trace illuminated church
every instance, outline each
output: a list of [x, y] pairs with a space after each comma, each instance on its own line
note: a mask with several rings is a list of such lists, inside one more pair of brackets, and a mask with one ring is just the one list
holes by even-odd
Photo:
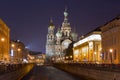
[[56, 33], [55, 30], [55, 25], [54, 25], [52, 20], [50, 20], [50, 23], [48, 27], [48, 31], [46, 45], [46, 58], [50, 60], [53, 58], [56, 60], [64, 58], [64, 57], [66, 53], [65, 51], [72, 42], [77, 40], [77, 33], [76, 35], [75, 30], [73, 33], [70, 23], [68, 21], [68, 14], [67, 9], [65, 9], [64, 14], [64, 20], [61, 27], [57, 29]]

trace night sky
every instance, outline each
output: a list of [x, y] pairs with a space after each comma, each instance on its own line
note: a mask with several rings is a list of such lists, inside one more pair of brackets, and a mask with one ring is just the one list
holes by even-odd
[[75, 29], [79, 36], [83, 35], [96, 28], [104, 24], [109, 21], [115, 17], [120, 14], [120, 0], [0, 0], [0, 18], [7, 24], [10, 29], [11, 39], [15, 39], [14, 40], [18, 39], [22, 41], [30, 50], [46, 52], [45, 51], [46, 37], [48, 29], [49, 21], [52, 16], [52, 18], [54, 23], [56, 27], [56, 28], [60, 27], [64, 19], [63, 13], [65, 9], [66, 5], [68, 10], [69, 15], [68, 18], [72, 28]]

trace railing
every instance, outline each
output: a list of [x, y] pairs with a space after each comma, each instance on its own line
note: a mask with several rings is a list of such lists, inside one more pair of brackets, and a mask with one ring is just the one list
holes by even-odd
[[63, 64], [64, 65], [62, 66], [67, 65], [75, 67], [79, 67], [83, 68], [92, 69], [104, 71], [109, 71], [120, 72], [120, 64], [102, 64], [88, 63], [73, 63], [67, 62], [69, 63], [54, 63], [57, 65], [61, 64], [59, 65]]
[[29, 65], [27, 64], [0, 64], [0, 74], [4, 74], [7, 73], [18, 70], [22, 68], [26, 65]]

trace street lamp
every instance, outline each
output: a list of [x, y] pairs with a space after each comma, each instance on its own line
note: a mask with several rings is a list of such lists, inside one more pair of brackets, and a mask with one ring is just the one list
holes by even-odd
[[110, 57], [111, 63], [112, 65], [112, 57], [113, 49], [110, 49], [109, 51], [110, 53]]
[[15, 46], [16, 45], [12, 44], [11, 47], [14, 48]]
[[18, 59], [17, 59], [19, 63], [21, 60], [21, 54], [20, 53], [21, 49], [19, 48], [16, 50], [18, 51], [17, 55]]
[[96, 52], [94, 52], [94, 56], [95, 62], [96, 64]]
[[5, 40], [5, 38], [1, 38], [1, 41], [4, 42]]
[[72, 60], [72, 55], [70, 57]]
[[4, 40], [5, 42], [5, 38], [1, 38], [2, 46], [2, 61], [3, 59], [4, 55], [3, 57], [4, 53], [3, 48], [4, 50], [3, 45]]
[[66, 59], [68, 59], [68, 56], [66, 56]]
[[[11, 46], [11, 53], [10, 58], [11, 56], [11, 62], [13, 62], [15, 57], [14, 58], [15, 52], [14, 54], [15, 48], [15, 44], [12, 43]], [[15, 63], [15, 62], [14, 61], [14, 63]]]
[[17, 49], [19, 53], [21, 50], [20, 48]]

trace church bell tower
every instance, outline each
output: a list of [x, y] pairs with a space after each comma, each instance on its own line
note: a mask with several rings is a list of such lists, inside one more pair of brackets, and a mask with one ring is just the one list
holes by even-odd
[[47, 41], [46, 44], [46, 57], [49, 62], [54, 54], [55, 40], [54, 31], [55, 27], [51, 18], [50, 23], [48, 27]]

